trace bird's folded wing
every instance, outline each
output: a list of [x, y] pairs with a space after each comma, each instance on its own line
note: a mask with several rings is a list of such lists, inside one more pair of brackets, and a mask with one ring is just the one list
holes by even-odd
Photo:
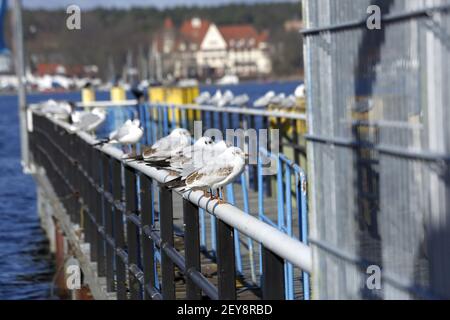
[[222, 181], [231, 174], [233, 170], [233, 166], [225, 166], [227, 167], [217, 168], [211, 171], [210, 171], [208, 167], [204, 168], [193, 173], [189, 175], [186, 179], [186, 185], [190, 187], [208, 187], [214, 184], [218, 183]]

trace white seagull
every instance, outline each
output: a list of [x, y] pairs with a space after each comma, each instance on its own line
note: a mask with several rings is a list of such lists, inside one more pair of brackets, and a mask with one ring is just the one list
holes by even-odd
[[273, 91], [269, 91], [263, 96], [258, 99], [254, 102], [254, 107], [257, 108], [264, 108], [268, 106], [273, 98], [275, 97], [275, 92]]
[[[194, 190], [203, 190], [206, 194], [206, 190], [210, 189], [218, 191], [233, 181], [237, 177], [241, 175], [245, 167], [245, 160], [246, 156], [240, 148], [236, 147], [229, 147], [218, 157], [212, 159], [201, 168], [193, 172], [184, 179], [169, 182], [165, 185], [170, 188], [182, 188], [181, 191]], [[220, 198], [218, 203], [224, 203]]]
[[99, 108], [95, 108], [91, 111], [77, 111], [72, 113], [71, 117], [73, 125], [70, 127], [73, 132], [81, 131], [94, 132], [106, 119], [106, 110]]
[[289, 96], [282, 100], [281, 103], [281, 107], [284, 109], [290, 109], [294, 107], [295, 107], [296, 103], [296, 97], [293, 95], [289, 95]]
[[191, 174], [197, 170], [201, 169], [203, 167], [208, 163], [212, 161], [222, 154], [229, 146], [222, 140], [218, 142], [213, 144], [209, 143], [208, 147], [205, 147], [196, 149], [191, 156], [190, 159], [184, 162], [181, 167], [181, 178], [184, 179]]
[[207, 104], [217, 106], [221, 100], [222, 98], [222, 92], [219, 90], [216, 91], [216, 92], [207, 103]]
[[280, 106], [284, 99], [286, 99], [286, 95], [283, 93], [281, 93], [275, 96], [270, 100], [270, 104], [278, 106]]
[[223, 107], [229, 105], [230, 105], [231, 101], [234, 99], [234, 95], [230, 90], [226, 90], [224, 94], [222, 95], [221, 99], [217, 102], [217, 106], [219, 107]]
[[195, 100], [195, 103], [199, 105], [206, 104], [211, 98], [211, 97], [210, 93], [205, 91], [206, 92], [201, 93]]
[[177, 128], [172, 131], [168, 136], [164, 137], [157, 141], [150, 147], [144, 149], [141, 156], [139, 156], [129, 159], [136, 160], [142, 160], [146, 162], [155, 163], [164, 162], [171, 158], [171, 156], [176, 154], [191, 144], [191, 135], [189, 131], [185, 129], [181, 128]]
[[179, 151], [171, 155], [171, 157], [165, 161], [168, 169], [178, 172], [182, 172], [183, 168], [188, 165], [196, 161], [202, 161], [203, 158], [208, 156], [214, 148], [214, 144], [213, 140], [209, 137], [200, 137], [193, 145], [186, 147]]
[[247, 94], [243, 94], [235, 97], [231, 100], [230, 105], [235, 106], [237, 106], [242, 107], [247, 105], [250, 99], [248, 95]]
[[306, 91], [305, 86], [306, 85], [302, 84], [298, 86], [295, 90], [294, 94], [296, 98], [305, 98], [306, 95]]
[[134, 145], [139, 142], [143, 135], [144, 131], [142, 127], [140, 127], [140, 121], [137, 119], [133, 120], [128, 120], [118, 129], [110, 133], [109, 137], [106, 139], [97, 143], [96, 145], [111, 144]]
[[43, 102], [39, 104], [40, 109], [43, 113], [53, 117], [56, 119], [67, 121], [69, 118], [73, 110], [74, 106], [72, 105], [68, 102], [64, 101], [60, 101], [58, 102], [54, 100], [50, 99], [50, 100]]

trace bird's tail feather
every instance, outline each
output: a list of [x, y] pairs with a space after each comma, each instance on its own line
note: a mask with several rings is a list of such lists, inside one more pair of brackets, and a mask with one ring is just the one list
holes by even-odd
[[153, 160], [146, 160], [148, 166], [150, 166], [158, 168], [166, 168], [170, 166], [170, 162], [166, 160], [157, 160], [151, 161]]
[[132, 161], [143, 161], [144, 159], [142, 155], [138, 155], [134, 156], [130, 156], [123, 158], [123, 160], [127, 160], [131, 162]]
[[110, 142], [110, 139], [103, 139], [93, 145], [94, 147], [97, 146], [104, 146], [102, 145], [106, 144]]
[[186, 187], [186, 181], [181, 178], [183, 177], [179, 177], [177, 178], [172, 180], [162, 185], [165, 187], [171, 189], [177, 188]]

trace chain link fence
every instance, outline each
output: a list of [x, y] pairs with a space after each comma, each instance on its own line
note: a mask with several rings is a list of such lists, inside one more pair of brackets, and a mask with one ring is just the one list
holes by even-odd
[[[450, 146], [450, 0], [303, 0], [303, 10], [306, 21], [305, 40], [306, 82], [308, 94], [308, 163], [311, 212], [311, 243], [313, 247], [314, 269], [312, 276], [313, 299], [409, 299], [450, 298], [450, 199], [449, 176]], [[381, 28], [377, 30], [367, 28], [368, 6], [378, 6], [381, 12]], [[381, 269], [381, 289], [370, 289], [376, 281], [377, 273], [367, 268], [374, 265]]]

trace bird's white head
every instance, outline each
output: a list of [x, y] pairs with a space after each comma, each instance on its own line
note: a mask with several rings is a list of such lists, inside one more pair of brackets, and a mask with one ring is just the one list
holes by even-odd
[[203, 148], [205, 147], [212, 146], [214, 142], [213, 141], [210, 137], [204, 136], [206, 137], [200, 137], [202, 138], [198, 139], [194, 145], [197, 147]]
[[135, 127], [140, 127], [140, 123], [141, 124], [139, 119], [135, 119], [132, 121], [132, 125], [137, 126]]

